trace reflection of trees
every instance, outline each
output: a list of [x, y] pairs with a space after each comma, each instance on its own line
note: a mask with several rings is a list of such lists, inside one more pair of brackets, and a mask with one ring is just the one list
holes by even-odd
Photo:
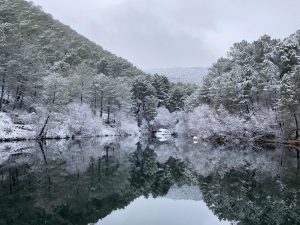
[[[282, 156], [278, 153], [266, 152], [262, 153], [247, 151], [242, 152], [225, 150], [205, 149], [200, 150], [187, 146], [191, 148], [168, 150], [168, 155], [161, 151], [154, 150], [148, 146], [144, 148], [141, 144], [133, 145], [134, 151], [122, 151], [122, 146], [111, 141], [100, 143], [89, 140], [85, 142], [52, 143], [41, 146], [37, 145], [36, 153], [13, 157], [0, 167], [0, 224], [22, 225], [33, 224], [68, 224], [73, 225], [88, 224], [106, 216], [116, 209], [123, 208], [136, 198], [142, 195], [147, 196], [151, 195], [155, 197], [165, 195], [173, 185], [180, 186], [184, 184], [197, 183], [209, 208], [221, 219], [240, 221], [240, 224], [300, 224], [299, 218], [300, 204], [299, 177], [295, 169], [297, 161], [296, 156], [291, 159], [288, 154]], [[189, 168], [202, 169], [202, 176], [196, 176]], [[275, 173], [270, 173], [270, 168], [281, 168]], [[183, 158], [187, 158], [190, 164], [188, 168]], [[269, 164], [264, 167], [259, 166], [265, 161]], [[259, 163], [254, 163], [254, 158], [260, 159]], [[163, 155], [163, 160], [159, 159], [159, 154]], [[205, 168], [208, 163], [215, 164]]]
[[239, 224], [299, 224], [300, 200], [299, 180], [288, 183], [287, 182], [283, 183], [275, 178], [270, 178], [258, 179], [257, 175], [255, 170], [250, 170], [246, 168], [242, 168], [238, 170], [234, 169], [226, 173], [222, 176], [217, 173], [214, 174], [205, 178], [203, 177], [199, 179], [200, 188], [203, 194], [203, 197], [208, 206], [220, 219], [234, 221], [239, 221]]
[[[118, 160], [113, 156], [113, 146], [103, 147], [104, 154], [101, 153], [97, 158], [91, 156], [89, 165], [85, 172], [69, 173], [66, 169], [66, 162], [60, 158], [54, 159], [52, 155], [47, 157], [47, 152], [43, 146], [41, 146], [41, 163], [37, 161], [35, 165], [20, 164], [16, 161], [3, 166], [0, 170], [4, 177], [0, 182], [0, 224], [83, 224], [87, 224], [92, 221], [96, 221], [110, 213], [114, 209], [126, 206], [129, 202], [135, 198], [130, 192], [128, 180], [130, 175], [125, 164], [119, 164]], [[126, 201], [122, 201], [127, 198], [131, 200]], [[122, 195], [129, 196], [123, 198]]]
[[[53, 146], [37, 145], [36, 156], [36, 161], [30, 163], [11, 160], [0, 168], [0, 225], [5, 224], [23, 225], [32, 224], [88, 224], [106, 216], [116, 209], [125, 207], [133, 200], [141, 195], [149, 195], [158, 196], [166, 194], [173, 184], [182, 184], [189, 180], [185, 174], [185, 165], [181, 162], [172, 158], [163, 164], [157, 163], [157, 157], [153, 150], [146, 148], [145, 150], [139, 145], [137, 150], [127, 156], [121, 156], [117, 154], [119, 145], [107, 144], [99, 146], [92, 146], [96, 151], [91, 150], [85, 145], [77, 143], [63, 153], [54, 154]], [[71, 153], [73, 147], [76, 151], [81, 152], [78, 148], [82, 148], [86, 155]], [[76, 163], [76, 167], [69, 170], [72, 165], [71, 159]], [[82, 159], [85, 169], [79, 168]], [[71, 156], [67, 159], [64, 155]], [[87, 160], [85, 155], [90, 156]]]
[[186, 184], [190, 181], [190, 177], [187, 176], [187, 170], [185, 164], [179, 160], [171, 157], [164, 163], [159, 163], [157, 160], [157, 155], [153, 150], [148, 147], [143, 151], [140, 149], [138, 144], [138, 151], [134, 152], [131, 158], [132, 163], [131, 174], [131, 184], [133, 188], [139, 191], [144, 195], [147, 196], [151, 193], [154, 197], [166, 195], [168, 191], [173, 184], [181, 185]]

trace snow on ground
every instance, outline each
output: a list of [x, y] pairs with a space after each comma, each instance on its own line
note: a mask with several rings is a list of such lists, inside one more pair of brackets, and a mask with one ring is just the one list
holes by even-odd
[[0, 139], [4, 139], [23, 138], [31, 138], [35, 136], [36, 135], [36, 131], [34, 125], [30, 124], [15, 124], [9, 114], [1, 112], [0, 113]]
[[[74, 136], [77, 137], [106, 136], [110, 136], [119, 135], [123, 136], [132, 135], [136, 136], [139, 135], [139, 129], [134, 119], [127, 115], [120, 114], [120, 119], [111, 125], [105, 124], [106, 115], [104, 114], [103, 118], [100, 118], [99, 114], [94, 114], [91, 109], [87, 104], [79, 104], [73, 103], [68, 106], [65, 112], [61, 113], [51, 112], [46, 128], [46, 136], [49, 137], [62, 137], [61, 138]], [[27, 113], [23, 112], [7, 113], [0, 112], [0, 140], [9, 139], [33, 139], [37, 136], [44, 125], [48, 115], [46, 110], [42, 109], [37, 113]]]

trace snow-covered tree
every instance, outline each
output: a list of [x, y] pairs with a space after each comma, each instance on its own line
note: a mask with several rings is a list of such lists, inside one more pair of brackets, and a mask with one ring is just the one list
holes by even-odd
[[281, 115], [285, 124], [286, 128], [293, 127], [294, 127], [295, 131], [295, 137], [299, 139], [299, 125], [300, 103], [300, 66], [296, 66], [291, 72], [285, 74], [282, 79], [282, 84], [280, 90], [280, 99], [279, 104], [281, 112]]

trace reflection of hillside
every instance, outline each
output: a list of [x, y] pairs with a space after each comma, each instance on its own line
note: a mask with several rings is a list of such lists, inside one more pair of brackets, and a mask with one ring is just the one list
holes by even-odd
[[137, 150], [124, 152], [120, 148], [121, 144], [107, 143], [97, 146], [95, 142], [85, 143], [76, 142], [66, 143], [51, 143], [39, 149], [37, 145], [32, 154], [33, 160], [28, 160], [21, 164], [11, 159], [0, 168], [0, 173], [5, 177], [0, 184], [0, 224], [48, 224], [88, 224], [106, 216], [114, 210], [124, 207], [137, 197], [144, 195], [162, 196], [168, 192], [169, 188], [175, 184], [179, 185], [188, 182], [189, 178], [186, 176], [184, 164], [172, 159], [163, 164], [157, 163], [157, 157], [153, 150], [149, 149], [144, 150], [139, 145]]
[[184, 140], [176, 139], [174, 143], [167, 143], [152, 145], [152, 147], [158, 156], [158, 162], [164, 162], [172, 156], [174, 158], [189, 162], [188, 164], [192, 169], [193, 171], [202, 176], [208, 176], [213, 173], [217, 173], [221, 174], [231, 169], [236, 169], [244, 167], [257, 170], [268, 176], [277, 176], [284, 173], [286, 177], [289, 176], [290, 172], [297, 173], [297, 164], [296, 153], [292, 152], [285, 148], [279, 147], [277, 149], [271, 150], [261, 149], [257, 147], [240, 145], [232, 146], [227, 146], [213, 145], [205, 142], [203, 143], [195, 144], [190, 140]]
[[175, 143], [157, 144], [136, 144], [132, 141], [119, 141], [108, 139], [104, 140], [98, 139], [88, 140], [74, 141], [50, 142], [46, 145], [32, 145], [26, 153], [9, 155], [0, 168], [0, 225], [5, 224], [70, 224], [74, 225], [94, 223], [117, 209], [123, 208], [135, 199], [141, 196], [165, 197], [175, 199], [204, 200], [208, 206], [220, 219], [232, 221], [240, 221], [240, 224], [272, 224], [275, 220], [280, 224], [297, 224], [300, 210], [299, 193], [300, 182], [298, 174], [296, 153], [281, 149], [260, 151], [255, 148], [238, 146], [233, 147], [215, 146], [205, 143], [195, 145], [188, 141], [175, 140]]
[[199, 186], [202, 191], [204, 200], [212, 211], [221, 219], [240, 222], [237, 224], [300, 224], [300, 189], [299, 191], [300, 182], [299, 177], [294, 177], [291, 183], [283, 182], [278, 178], [271, 177], [262, 179], [256, 174], [256, 170], [252, 170], [244, 168], [237, 170], [233, 169], [222, 175], [215, 173], [214, 175], [200, 178]]
[[[130, 185], [128, 181], [130, 175], [125, 164], [118, 164], [114, 157], [110, 156], [101, 156], [97, 158], [90, 158], [89, 165], [86, 171], [75, 174], [69, 173], [66, 167], [67, 164], [61, 159], [58, 160], [48, 159], [46, 165], [33, 166], [33, 170], [27, 165], [15, 167], [11, 165], [1, 171], [11, 178], [6, 180], [0, 185], [1, 201], [0, 224], [44, 224], [45, 220], [49, 224], [86, 224], [92, 220], [96, 220], [107, 215], [116, 208], [122, 208], [136, 197], [130, 191]], [[10, 219], [13, 222], [9, 223]]]
[[220, 220], [239, 221], [238, 224], [300, 224], [300, 201], [299, 203], [300, 196], [299, 161], [297, 161], [296, 153], [285, 148], [278, 148], [273, 150], [259, 149], [248, 146], [234, 146], [236, 147], [214, 146], [206, 143], [202, 143], [195, 145], [191, 142], [177, 140], [177, 143], [153, 146], [160, 162], [163, 162], [171, 156], [175, 158], [187, 161], [190, 168], [198, 174], [198, 184], [200, 189], [203, 194], [203, 199], [211, 210], [218, 216]]

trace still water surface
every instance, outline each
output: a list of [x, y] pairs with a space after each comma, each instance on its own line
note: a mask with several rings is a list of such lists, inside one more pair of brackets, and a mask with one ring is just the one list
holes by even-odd
[[153, 198], [151, 197], [147, 199], [144, 197], [139, 197], [131, 203], [124, 209], [115, 211], [108, 216], [98, 222], [97, 225], [122, 225], [126, 224], [137, 225], [143, 224], [145, 225], [164, 224], [181, 225], [185, 224], [194, 225], [200, 225], [198, 224], [206, 225], [229, 224], [231, 223], [223, 221], [221, 223], [216, 216], [212, 213], [206, 205], [204, 201], [184, 200], [175, 200], [167, 198]]
[[300, 190], [299, 161], [296, 151], [279, 146], [274, 149], [265, 149], [255, 146], [217, 146], [206, 143], [193, 144], [190, 140], [175, 139], [160, 143], [142, 141], [138, 143], [132, 139], [117, 140], [111, 139], [88, 139], [90, 140], [50, 142], [42, 144], [32, 142], [0, 144], [0, 165], [0, 225], [38, 225], [42, 224], [65, 225], [168, 225], [263, 224], [300, 224]]

